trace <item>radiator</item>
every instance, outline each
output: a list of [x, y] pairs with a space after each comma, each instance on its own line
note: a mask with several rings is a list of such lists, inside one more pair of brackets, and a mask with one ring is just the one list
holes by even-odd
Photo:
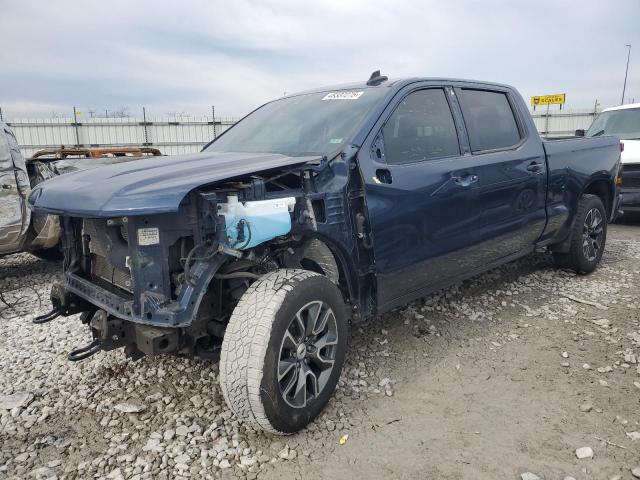
[[100, 220], [84, 219], [84, 234], [90, 236], [89, 247], [91, 254], [91, 274], [102, 279], [111, 284], [129, 292], [133, 293], [133, 280], [129, 272], [120, 269], [111, 264], [107, 257], [107, 250], [105, 246], [104, 241], [97, 232], [99, 231], [96, 227], [96, 222], [102, 222], [105, 220]]

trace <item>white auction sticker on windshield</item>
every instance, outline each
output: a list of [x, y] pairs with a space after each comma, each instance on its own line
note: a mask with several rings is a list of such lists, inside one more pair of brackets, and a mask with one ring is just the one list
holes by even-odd
[[365, 92], [361, 91], [338, 91], [329, 93], [322, 98], [322, 100], [356, 100]]
[[155, 245], [160, 243], [159, 236], [159, 228], [141, 228], [137, 230], [138, 245], [143, 246]]

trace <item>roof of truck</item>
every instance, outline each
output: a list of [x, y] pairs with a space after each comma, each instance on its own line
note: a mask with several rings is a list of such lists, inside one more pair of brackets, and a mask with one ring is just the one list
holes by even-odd
[[631, 104], [627, 104], [614, 107], [607, 108], [602, 110], [602, 112], [605, 112], [618, 110], [629, 109], [640, 108], [640, 103], [633, 103]]
[[376, 85], [368, 85], [366, 80], [362, 81], [342, 84], [325, 86], [294, 93], [286, 96], [291, 97], [299, 95], [314, 93], [319, 93], [332, 91], [369, 88], [388, 88], [395, 87], [399, 89], [410, 83], [423, 82], [454, 83], [469, 83], [483, 85], [497, 86], [511, 89], [514, 88], [508, 85], [495, 82], [483, 81], [467, 79], [440, 77], [408, 77], [406, 78], [394, 78], [383, 81]]

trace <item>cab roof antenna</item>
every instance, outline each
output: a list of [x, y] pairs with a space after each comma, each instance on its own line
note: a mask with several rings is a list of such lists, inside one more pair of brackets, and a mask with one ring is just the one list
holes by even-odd
[[371, 75], [369, 79], [366, 84], [369, 86], [375, 86], [379, 85], [383, 82], [388, 80], [388, 76], [382, 76], [380, 70], [375, 70]]

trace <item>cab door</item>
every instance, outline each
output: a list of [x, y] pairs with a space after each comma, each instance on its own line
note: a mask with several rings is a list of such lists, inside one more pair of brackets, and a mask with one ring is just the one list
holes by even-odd
[[471, 151], [474, 158], [478, 177], [477, 188], [477, 204], [480, 210], [477, 227], [478, 245], [476, 254], [484, 259], [485, 264], [499, 263], [506, 258], [530, 252], [543, 232], [546, 222], [546, 198], [547, 172], [545, 154], [537, 132], [533, 131], [519, 112], [525, 107], [511, 89], [497, 86], [485, 87], [474, 84], [462, 84], [454, 90], [462, 112]]
[[392, 307], [446, 282], [477, 266], [472, 252], [475, 244], [475, 225], [477, 213], [476, 196], [477, 175], [472, 156], [463, 150], [460, 137], [464, 132], [454, 119], [454, 106], [450, 100], [454, 91], [444, 85], [414, 85], [397, 94], [385, 111], [359, 153], [359, 163], [364, 179], [376, 268], [378, 304], [381, 311]]
[[28, 228], [30, 220], [30, 211], [27, 207], [26, 198], [30, 190], [28, 176], [24, 160], [19, 150], [17, 141], [10, 130], [5, 125], [0, 123], [0, 254], [9, 253], [19, 250], [23, 244]]

